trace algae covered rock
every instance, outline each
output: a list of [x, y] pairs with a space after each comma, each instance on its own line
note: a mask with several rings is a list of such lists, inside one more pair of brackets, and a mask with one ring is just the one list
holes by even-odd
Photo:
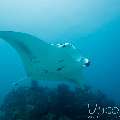
[[[0, 108], [0, 120], [88, 120], [90, 116], [91, 117], [89, 112], [91, 112], [95, 110], [96, 109], [94, 116], [95, 117], [97, 117], [99, 112], [100, 113], [102, 112], [98, 109], [99, 105], [102, 108], [106, 108], [106, 106], [113, 106], [115, 105], [113, 101], [109, 100], [103, 93], [99, 92], [93, 92], [90, 88], [90, 87], [81, 88], [77, 88], [71, 89], [68, 85], [64, 84], [61, 84], [57, 86], [59, 87], [53, 88], [49, 88], [40, 86], [34, 87], [19, 87], [16, 89], [14, 89], [7, 94], [5, 98], [3, 103]], [[98, 120], [107, 120], [108, 118], [108, 114], [104, 114], [100, 116], [99, 116]], [[111, 119], [114, 116], [110, 116]], [[96, 108], [96, 104], [98, 105]]]

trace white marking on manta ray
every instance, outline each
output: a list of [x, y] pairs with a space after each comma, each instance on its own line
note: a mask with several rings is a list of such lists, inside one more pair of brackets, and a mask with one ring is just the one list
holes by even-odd
[[43, 41], [38, 38], [28, 34], [19, 32], [7, 31], [0, 31], [0, 38], [1, 38], [7, 42], [17, 51], [21, 58], [28, 77], [32, 79], [30, 80], [63, 80], [76, 83], [80, 83], [83, 77], [82, 76], [82, 70], [84, 67], [89, 65], [89, 60], [85, 58], [85, 59], [82, 57], [78, 49], [76, 49], [73, 45], [69, 43], [57, 44], [49, 44]]

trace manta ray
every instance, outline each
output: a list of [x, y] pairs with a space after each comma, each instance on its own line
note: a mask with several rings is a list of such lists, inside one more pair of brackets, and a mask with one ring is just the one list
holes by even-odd
[[82, 80], [82, 69], [88, 66], [89, 66], [90, 62], [88, 59], [81, 56], [79, 49], [78, 49], [73, 45], [69, 43], [53, 44], [48, 43], [32, 35], [26, 33], [10, 31], [0, 31], [0, 38], [4, 40], [9, 44], [16, 50], [20, 57], [23, 63], [27, 76], [32, 80], [54, 80], [67, 81], [76, 83], [80, 83]]

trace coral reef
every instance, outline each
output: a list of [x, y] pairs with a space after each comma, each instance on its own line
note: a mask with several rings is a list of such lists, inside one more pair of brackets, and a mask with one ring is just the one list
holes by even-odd
[[[31, 87], [19, 87], [16, 89], [14, 89], [8, 93], [4, 100], [4, 101], [0, 108], [0, 120], [86, 120], [90, 119], [90, 120], [94, 119], [103, 120], [109, 120], [113, 118], [114, 117], [110, 115], [108, 119], [108, 114], [102, 113], [101, 116], [98, 116], [101, 112], [98, 106], [94, 106], [97, 104], [102, 108], [104, 108], [107, 106], [112, 106], [116, 105], [103, 94], [104, 93], [98, 92], [94, 92], [88, 87], [80, 88], [76, 87], [75, 89], [71, 89], [68, 85], [64, 84], [57, 85], [59, 86], [55, 88], [50, 88], [39, 86], [34, 82], [33, 83]], [[94, 117], [89, 115], [93, 115], [93, 113], [89, 114], [91, 108], [91, 111], [94, 111]], [[90, 107], [89, 109], [88, 105], [89, 103]], [[92, 117], [94, 118], [89, 118]]]

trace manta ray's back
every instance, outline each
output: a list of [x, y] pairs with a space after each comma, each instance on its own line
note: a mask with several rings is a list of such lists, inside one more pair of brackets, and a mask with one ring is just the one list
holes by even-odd
[[43, 41], [38, 38], [28, 34], [19, 32], [5, 31], [0, 31], [0, 38], [4, 39], [7, 42], [17, 51], [21, 58], [26, 71], [28, 77], [29, 77], [33, 80], [40, 80], [44, 79], [49, 80], [64, 80], [71, 81], [79, 83], [81, 81], [82, 77], [81, 73], [82, 65], [81, 61], [79, 60], [80, 56], [79, 52], [75, 49], [67, 44], [62, 45], [60, 44], [56, 46], [55, 45], [51, 45]]

